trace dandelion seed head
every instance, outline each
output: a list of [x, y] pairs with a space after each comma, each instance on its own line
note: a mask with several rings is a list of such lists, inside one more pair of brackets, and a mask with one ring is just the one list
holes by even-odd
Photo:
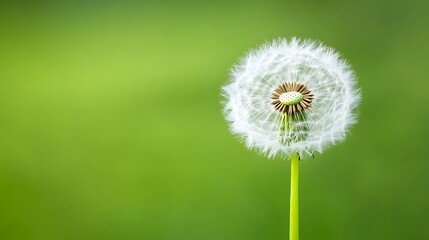
[[289, 41], [284, 39], [275, 40], [249, 52], [231, 71], [230, 80], [222, 89], [224, 112], [225, 117], [229, 124], [231, 132], [241, 138], [248, 148], [256, 149], [268, 157], [280, 156], [285, 158], [296, 152], [303, 157], [311, 155], [315, 152], [321, 152], [328, 147], [344, 139], [351, 125], [356, 122], [355, 110], [360, 100], [360, 93], [356, 86], [355, 76], [349, 65], [334, 50], [323, 45], [309, 40], [303, 41], [294, 38]]

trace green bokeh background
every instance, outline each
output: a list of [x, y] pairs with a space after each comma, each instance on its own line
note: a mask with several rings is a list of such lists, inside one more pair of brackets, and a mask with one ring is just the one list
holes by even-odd
[[220, 89], [228, 77], [228, 70], [246, 51], [274, 38], [295, 36], [320, 40], [340, 51], [356, 70], [363, 97], [358, 125], [354, 126], [347, 140], [311, 159], [301, 160], [300, 217], [301, 239], [337, 239], [341, 240], [384, 239], [429, 239], [429, 161], [428, 67], [429, 43], [427, 1], [329, 1], [298, 2], [272, 1], [213, 2], [187, 1], [119, 2], [36, 2], [0, 4], [0, 240], [23, 239], [61, 239], [233, 240], [288, 239], [289, 161], [267, 159], [246, 148], [229, 133], [221, 112]]

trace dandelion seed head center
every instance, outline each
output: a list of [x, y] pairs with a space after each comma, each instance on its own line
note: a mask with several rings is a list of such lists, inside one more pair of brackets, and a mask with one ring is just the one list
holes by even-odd
[[281, 94], [279, 97], [279, 101], [283, 104], [288, 106], [293, 105], [295, 105], [299, 103], [303, 100], [303, 95], [299, 92], [293, 91], [289, 91], [291, 92], [286, 92]]
[[312, 101], [314, 97], [310, 90], [304, 85], [299, 83], [294, 83], [286, 82], [286, 83], [279, 85], [274, 91], [271, 98], [272, 100], [271, 104], [273, 105], [275, 109], [282, 113], [286, 113], [290, 115], [299, 112], [303, 111], [311, 106]]

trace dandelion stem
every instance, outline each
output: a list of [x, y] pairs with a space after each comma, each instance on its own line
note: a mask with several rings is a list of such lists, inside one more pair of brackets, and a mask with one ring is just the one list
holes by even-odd
[[295, 153], [291, 157], [291, 177], [290, 200], [290, 221], [289, 236], [289, 240], [298, 240], [299, 238], [299, 213], [298, 190], [299, 168], [299, 155]]

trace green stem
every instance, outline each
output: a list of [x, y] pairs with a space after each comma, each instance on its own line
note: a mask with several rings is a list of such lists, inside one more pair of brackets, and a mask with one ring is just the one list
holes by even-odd
[[290, 200], [290, 221], [289, 236], [289, 240], [298, 240], [299, 238], [299, 212], [298, 191], [299, 169], [299, 155], [294, 153], [291, 157], [291, 177]]

